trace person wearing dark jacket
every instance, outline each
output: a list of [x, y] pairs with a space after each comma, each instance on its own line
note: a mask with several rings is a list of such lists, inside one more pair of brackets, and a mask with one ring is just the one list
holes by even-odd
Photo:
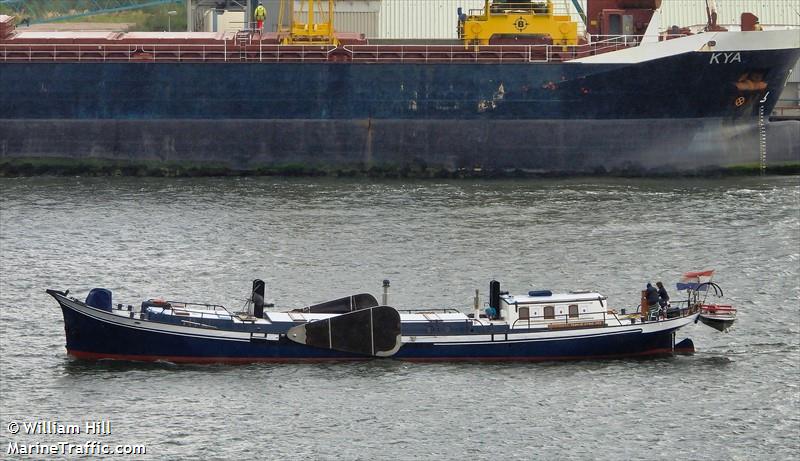
[[647, 283], [646, 290], [646, 297], [649, 307], [657, 305], [659, 301], [659, 294], [657, 288], [653, 287], [651, 283]]
[[659, 300], [659, 304], [662, 309], [666, 309], [669, 303], [670, 298], [666, 290], [663, 285], [661, 281], [657, 282]]
[[648, 306], [648, 320], [654, 320], [658, 319], [660, 309], [658, 305], [659, 299], [658, 291], [652, 284], [648, 282], [646, 288], [646, 298]]

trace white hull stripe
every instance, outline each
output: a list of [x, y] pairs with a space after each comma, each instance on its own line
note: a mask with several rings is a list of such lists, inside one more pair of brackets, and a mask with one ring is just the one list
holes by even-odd
[[[800, 47], [800, 32], [796, 29], [752, 32], [711, 32], [651, 43], [644, 43], [639, 46], [567, 61], [570, 64], [590, 63], [595, 64], [632, 64], [654, 60], [692, 52], [706, 52], [711, 53], [794, 49]], [[714, 43], [713, 47], [708, 46], [709, 42]]]

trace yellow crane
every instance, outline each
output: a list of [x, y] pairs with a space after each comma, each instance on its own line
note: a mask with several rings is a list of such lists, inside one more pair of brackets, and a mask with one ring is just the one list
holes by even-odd
[[[300, 13], [305, 13], [305, 21], [298, 17], [294, 9], [295, 0], [281, 0], [280, 5], [278, 30], [284, 44], [323, 45], [339, 45], [334, 29], [334, 0], [301, 0]], [[284, 27], [283, 20], [287, 14], [287, 10], [290, 21], [288, 27]], [[321, 6], [327, 2], [327, 11]], [[326, 20], [317, 23], [318, 17]]]
[[547, 36], [557, 45], [578, 45], [578, 22], [572, 21], [567, 5], [561, 0], [557, 4], [552, 0], [485, 0], [484, 9], [460, 15], [458, 27], [459, 37], [467, 45], [488, 45], [491, 38], [513, 37], [517, 38]]

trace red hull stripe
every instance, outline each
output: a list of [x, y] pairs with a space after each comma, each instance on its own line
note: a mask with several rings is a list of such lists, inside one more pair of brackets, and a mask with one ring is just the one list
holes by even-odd
[[[358, 358], [292, 358], [270, 357], [204, 357], [110, 354], [68, 350], [68, 354], [76, 358], [84, 360], [110, 360], [151, 362], [162, 361], [176, 363], [214, 364], [280, 363], [304, 363], [358, 361], [372, 360], [370, 357]], [[413, 362], [474, 362], [478, 361], [491, 362], [536, 362], [616, 359], [630, 357], [667, 356], [676, 353], [693, 353], [695, 349], [678, 348], [674, 349], [662, 348], [627, 354], [613, 355], [602, 355], [589, 357], [581, 356], [521, 357], [510, 356], [504, 357], [424, 357], [402, 358], [402, 360]]]
[[413, 362], [465, 361], [473, 361], [492, 362], [496, 361], [511, 362], [534, 362], [567, 361], [602, 360], [638, 357], [661, 356], [668, 356], [674, 354], [673, 349], [663, 348], [661, 349], [655, 349], [634, 353], [625, 354], [597, 355], [589, 357], [583, 356], [560, 356], [538, 357], [517, 357], [513, 356], [505, 357], [443, 357], [403, 358], [403, 360]]
[[162, 361], [176, 363], [215, 364], [243, 364], [263, 362], [272, 363], [287, 363], [345, 361], [360, 361], [369, 360], [369, 357], [359, 358], [291, 358], [269, 357], [204, 357], [182, 356], [140, 355], [96, 353], [72, 350], [67, 349], [68, 354], [76, 358], [84, 360], [115, 360], [128, 361], [151, 362]]

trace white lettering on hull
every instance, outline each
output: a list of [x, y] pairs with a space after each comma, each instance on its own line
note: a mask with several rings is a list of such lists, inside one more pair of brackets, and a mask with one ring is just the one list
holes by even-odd
[[729, 64], [739, 62], [737, 63], [742, 63], [741, 52], [720, 52], [718, 53], [712, 53], [710, 59], [709, 64]]

